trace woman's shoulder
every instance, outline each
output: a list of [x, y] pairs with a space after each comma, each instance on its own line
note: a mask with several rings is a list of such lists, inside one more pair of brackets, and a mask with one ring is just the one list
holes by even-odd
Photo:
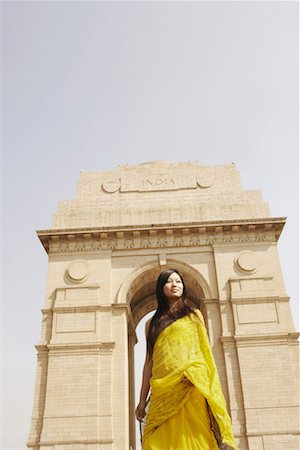
[[200, 322], [204, 324], [204, 318], [199, 308], [193, 308], [193, 311], [195, 315], [199, 318]]

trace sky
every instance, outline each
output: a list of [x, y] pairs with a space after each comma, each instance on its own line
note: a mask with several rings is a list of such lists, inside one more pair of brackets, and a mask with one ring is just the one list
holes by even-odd
[[2, 189], [2, 237], [1, 244], [2, 278], [2, 427], [1, 450], [25, 449], [30, 425], [36, 365], [36, 352], [33, 345], [38, 344], [47, 272], [47, 256], [35, 234], [36, 229], [49, 229], [59, 201], [74, 199], [80, 171], [111, 171], [121, 164], [138, 164], [149, 160], [198, 161], [200, 165], [236, 164], [244, 189], [260, 189], [273, 217], [288, 217], [278, 245], [287, 292], [290, 297], [294, 321], [298, 329], [299, 211], [299, 18], [297, 2], [226, 2], [5, 2], [1, 3], [2, 35], [2, 151], [1, 155]]

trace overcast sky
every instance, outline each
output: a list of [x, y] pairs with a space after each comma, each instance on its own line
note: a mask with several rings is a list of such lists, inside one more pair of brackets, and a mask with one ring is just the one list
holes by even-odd
[[298, 327], [298, 199], [298, 2], [147, 2], [6, 2], [2, 3], [3, 27], [3, 123], [4, 231], [2, 245], [4, 286], [3, 291], [3, 393], [4, 429], [1, 450], [25, 449], [30, 424], [35, 376], [36, 354], [34, 346], [39, 340], [47, 267], [47, 256], [35, 235], [35, 229], [48, 229], [59, 200], [74, 199], [79, 171], [112, 171], [119, 164], [136, 164], [151, 160], [196, 161], [204, 165], [236, 163], [244, 189], [259, 189], [270, 206], [272, 217], [287, 216], [288, 220], [278, 244], [287, 291], [290, 296], [293, 315]]

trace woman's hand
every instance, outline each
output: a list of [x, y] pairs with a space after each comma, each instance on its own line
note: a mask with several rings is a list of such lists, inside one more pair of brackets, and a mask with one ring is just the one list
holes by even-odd
[[146, 413], [145, 409], [146, 405], [140, 402], [135, 411], [136, 419], [141, 422], [145, 416], [146, 414]]

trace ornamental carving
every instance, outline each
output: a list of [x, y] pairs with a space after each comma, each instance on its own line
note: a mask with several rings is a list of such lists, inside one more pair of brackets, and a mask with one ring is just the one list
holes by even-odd
[[[167, 228], [162, 227], [138, 229], [110, 230], [102, 231], [102, 229], [91, 232], [80, 232], [72, 231], [56, 233], [55, 230], [47, 232], [41, 232], [39, 236], [46, 250], [51, 253], [71, 253], [94, 252], [101, 250], [116, 251], [126, 251], [136, 249], [167, 248], [177, 247], [175, 248], [195, 246], [237, 244], [263, 242], [276, 242], [280, 233], [282, 227], [275, 223], [266, 231], [264, 224], [250, 225], [227, 225], [221, 226], [211, 225], [201, 226], [193, 225], [183, 227], [175, 226]], [[67, 275], [72, 281], [76, 281], [76, 277], [72, 276], [72, 266]], [[239, 269], [243, 270], [242, 263], [237, 262]]]
[[245, 273], [254, 273], [257, 267], [258, 261], [256, 254], [252, 251], [243, 251], [239, 253], [235, 259], [235, 264], [237, 268], [241, 271]]
[[72, 261], [67, 267], [66, 270], [66, 274], [70, 281], [79, 283], [85, 281], [87, 278], [89, 274], [89, 265], [87, 261], [83, 260], [74, 260], [76, 261]]
[[172, 190], [189, 189], [204, 188], [206, 189], [211, 187], [214, 181], [213, 177], [210, 173], [203, 169], [200, 172], [193, 176], [180, 176], [177, 174], [171, 174], [166, 172], [154, 174], [146, 176], [123, 176], [119, 179], [114, 178], [108, 179], [102, 183], [101, 187], [103, 191], [109, 194], [112, 194], [116, 192], [138, 192], [161, 191]]

